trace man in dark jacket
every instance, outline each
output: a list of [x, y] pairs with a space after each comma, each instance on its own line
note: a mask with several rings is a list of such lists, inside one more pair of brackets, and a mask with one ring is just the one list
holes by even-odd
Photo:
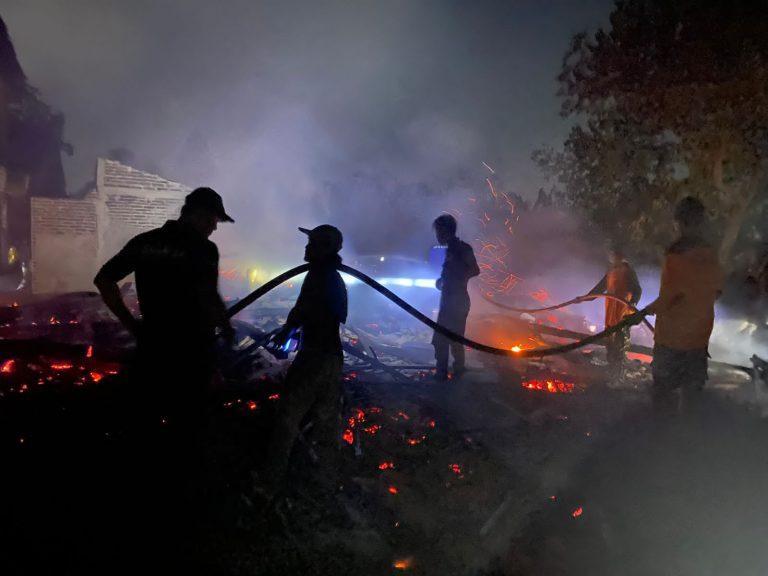
[[[437, 288], [441, 291], [440, 305], [437, 322], [455, 333], [463, 336], [470, 307], [470, 302], [467, 286], [469, 279], [479, 275], [480, 271], [471, 246], [457, 237], [457, 221], [452, 215], [444, 214], [437, 218], [433, 224], [438, 243], [447, 247], [441, 275], [436, 284]], [[454, 376], [459, 376], [465, 372], [465, 352], [462, 344], [451, 341], [435, 331], [432, 341], [435, 350], [436, 366], [435, 378], [440, 381], [447, 380], [448, 374], [449, 348], [454, 358], [453, 369]]]
[[286, 341], [292, 331], [301, 329], [301, 347], [288, 372], [280, 400], [277, 421], [268, 449], [262, 485], [257, 488], [268, 501], [273, 498], [286, 474], [294, 444], [298, 436], [301, 423], [309, 415], [313, 420], [314, 449], [322, 465], [319, 481], [329, 491], [335, 490], [338, 425], [340, 414], [341, 384], [343, 357], [339, 326], [347, 320], [347, 293], [345, 284], [337, 269], [342, 260], [339, 254], [343, 240], [341, 232], [333, 226], [321, 225], [311, 230], [300, 228], [309, 238], [304, 258], [310, 265], [296, 303], [280, 333], [275, 338], [277, 346]]

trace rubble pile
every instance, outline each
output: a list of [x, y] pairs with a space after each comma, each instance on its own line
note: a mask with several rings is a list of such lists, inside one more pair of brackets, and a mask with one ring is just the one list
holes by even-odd
[[[281, 324], [288, 307], [276, 306], [251, 312], [247, 320], [235, 322], [238, 346], [221, 357], [223, 378], [219, 383], [208, 447], [211, 489], [204, 505], [213, 511], [206, 548], [228, 574], [302, 573], [307, 574], [486, 574], [509, 573], [508, 567], [518, 561], [510, 556], [510, 542], [521, 557], [528, 558], [531, 534], [546, 538], [531, 525], [532, 517], [568, 513], [563, 522], [592, 518], [593, 508], [573, 487], [572, 478], [607, 435], [612, 435], [626, 410], [645, 403], [645, 388], [633, 385], [605, 394], [603, 364], [596, 349], [540, 361], [490, 360], [470, 353], [470, 371], [461, 378], [441, 385], [431, 381], [431, 348], [425, 334], [391, 319], [350, 326], [345, 330], [344, 414], [338, 430], [342, 453], [337, 494], [331, 496], [316, 488], [313, 480], [323, 465], [313, 451], [311, 422], [303, 431], [286, 486], [276, 507], [265, 512], [253, 498], [252, 486], [275, 415], [290, 353], [263, 347], [271, 332]], [[128, 353], [117, 337], [105, 358], [92, 343], [93, 325], [104, 321], [100, 311], [68, 317], [61, 309], [54, 315], [43, 306], [35, 319], [54, 316], [61, 323], [47, 324], [46, 330], [57, 330], [61, 340], [19, 344], [14, 340], [0, 340], [0, 351], [5, 350], [0, 370], [2, 433], [20, 459], [32, 457], [42, 429], [57, 434], [57, 445], [89, 442], [108, 452], [112, 437], [119, 432], [108, 415], [120, 389], [109, 384], [119, 364], [109, 358]], [[62, 433], [67, 426], [77, 426], [77, 434]], [[28, 487], [30, 500], [38, 494]]]

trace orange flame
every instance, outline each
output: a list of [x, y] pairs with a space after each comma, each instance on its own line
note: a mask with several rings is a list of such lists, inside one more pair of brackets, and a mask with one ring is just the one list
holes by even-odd
[[0, 368], [0, 373], [10, 373], [14, 372], [15, 368], [15, 360], [11, 359], [5, 361]]
[[410, 558], [402, 559], [397, 560], [393, 563], [393, 567], [398, 570], [408, 570], [411, 566], [412, 562]]
[[351, 429], [346, 429], [342, 437], [344, 441], [351, 445], [354, 443], [354, 435]]

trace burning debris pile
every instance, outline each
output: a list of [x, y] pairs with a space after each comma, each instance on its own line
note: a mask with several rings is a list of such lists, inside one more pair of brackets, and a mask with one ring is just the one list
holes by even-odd
[[[244, 558], [240, 546], [231, 543], [223, 552], [227, 565], [239, 564], [241, 573], [261, 574], [311, 571], [319, 566], [335, 574], [388, 574], [394, 569], [420, 574], [453, 574], [484, 573], [505, 550], [502, 534], [522, 528], [528, 513], [551, 506], [551, 496], [566, 487], [554, 480], [541, 487], [541, 467], [574, 465], [570, 455], [564, 462], [554, 463], [568, 453], [582, 454], [602, 422], [614, 419], [619, 411], [605, 404], [584, 410], [592, 401], [589, 394], [545, 394], [536, 398], [512, 372], [504, 380], [471, 379], [465, 387], [453, 382], [446, 387], [424, 382], [394, 380], [385, 374], [346, 371], [345, 412], [339, 434], [342, 447], [341, 490], [333, 500], [314, 488], [313, 478], [324, 465], [313, 457], [311, 429], [307, 430], [289, 481], [271, 518], [247, 501], [236, 507], [245, 532], [239, 537], [249, 542], [250, 551]], [[274, 403], [261, 400], [235, 403], [244, 428], [264, 429]], [[516, 498], [530, 499], [529, 509], [509, 511], [510, 489]], [[529, 398], [521, 403], [520, 393]]]
[[[507, 545], [500, 535], [517, 531], [528, 514], [550, 504], [549, 498], [562, 488], [556, 481], [541, 487], [540, 472], [548, 466], [573, 466], [571, 453], [581, 454], [603, 422], [614, 418], [619, 411], [593, 403], [589, 390], [596, 374], [591, 363], [568, 364], [569, 372], [554, 363], [494, 364], [440, 387], [430, 381], [432, 348], [422, 333], [389, 317], [345, 329], [345, 410], [338, 437], [342, 448], [341, 491], [333, 500], [313, 489], [313, 478], [323, 466], [312, 450], [311, 423], [304, 432], [288, 488], [273, 514], [265, 516], [248, 505], [250, 474], [258, 467], [266, 438], [272, 426], [291, 349], [264, 349], [270, 333], [282, 323], [288, 307], [279, 305], [250, 312], [252, 322], [236, 321], [238, 347], [221, 356], [224, 380], [219, 386], [209, 449], [215, 460], [214, 489], [218, 520], [210, 534], [227, 534], [226, 541], [214, 536], [206, 545], [234, 574], [303, 573], [324, 565], [331, 573], [389, 573], [393, 570], [425, 574], [469, 573], [487, 568]], [[59, 302], [36, 304], [35, 314], [19, 306], [18, 316], [4, 328], [8, 336], [18, 333], [35, 338], [34, 343], [11, 339], [0, 341], [3, 414], [16, 414], [3, 422], [4, 439], [29, 452], [40, 441], [36, 427], [78, 426], [78, 434], [61, 436], [79, 444], [97, 435], [104, 442], [119, 432], [108, 413], [93, 415], [104, 408], [102, 400], [117, 390], [107, 384], [131, 348], [113, 324], [114, 337], [104, 343], [98, 335], [108, 321], [98, 306], [81, 310], [71, 304], [64, 310]], [[510, 492], [531, 504], [511, 512]], [[66, 399], [77, 390], [90, 393], [88, 401]], [[42, 413], [34, 407], [42, 399], [50, 404]]]

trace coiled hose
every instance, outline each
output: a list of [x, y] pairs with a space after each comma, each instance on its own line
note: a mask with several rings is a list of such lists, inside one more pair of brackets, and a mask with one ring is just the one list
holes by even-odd
[[[627, 317], [623, 321], [600, 332], [572, 343], [547, 348], [527, 349], [516, 351], [498, 348], [473, 341], [444, 327], [425, 315], [369, 276], [344, 264], [339, 264], [337, 270], [356, 278], [369, 286], [387, 298], [415, 318], [438, 333], [456, 342], [468, 347], [488, 354], [518, 358], [537, 358], [562, 354], [579, 349], [583, 347], [601, 340], [634, 324], [634, 319]], [[307, 272], [310, 264], [302, 264], [279, 275], [258, 288], [228, 309], [228, 317], [232, 317], [281, 284], [300, 274]], [[643, 310], [639, 314], [646, 314]]]

